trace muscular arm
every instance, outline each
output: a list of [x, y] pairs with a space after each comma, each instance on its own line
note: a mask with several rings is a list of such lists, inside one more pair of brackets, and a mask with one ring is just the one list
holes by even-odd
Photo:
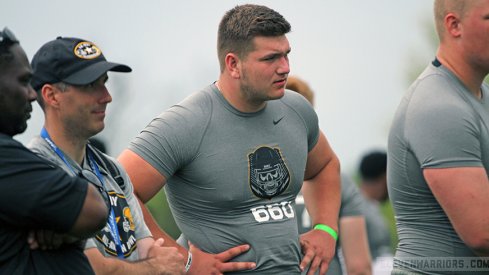
[[145, 205], [148, 201], [156, 195], [166, 183], [166, 178], [162, 175], [152, 166], [138, 155], [131, 151], [126, 149], [122, 153], [119, 157], [118, 160], [124, 167], [132, 182], [134, 187], [134, 192], [141, 206], [145, 222], [153, 235], [154, 239], [161, 238], [165, 239], [165, 246], [170, 246], [177, 247], [184, 256], [188, 255], [186, 249], [178, 245], [157, 223]]
[[108, 214], [108, 209], [106, 204], [99, 192], [92, 184], [88, 184], [87, 194], [84, 201], [83, 206], [73, 226], [68, 234], [73, 236], [83, 238], [87, 237], [91, 235], [95, 232], [101, 229], [105, 226], [107, 220]]
[[[309, 152], [304, 177], [305, 181], [302, 190], [306, 206], [312, 221], [312, 225], [321, 224], [327, 225], [338, 232], [338, 216], [340, 204], [340, 196], [341, 192], [340, 181], [340, 168], [339, 161], [322, 132], [320, 132], [319, 140], [314, 148]], [[336, 242], [328, 233], [318, 230], [312, 230], [301, 236], [301, 245], [305, 255], [301, 263], [302, 269], [310, 263], [311, 265], [308, 274], [313, 274], [316, 268], [320, 267], [320, 274], [323, 274], [326, 270], [330, 261], [334, 255]]]
[[166, 183], [166, 178], [162, 175], [152, 166], [138, 155], [131, 151], [126, 149], [122, 153], [119, 157], [118, 160], [123, 166], [131, 179], [134, 187], [134, 192], [141, 206], [145, 222], [155, 239], [162, 238], [165, 240], [164, 245], [178, 248], [180, 253], [186, 257], [187, 257], [187, 250], [177, 244], [175, 240], [170, 237], [158, 224], [148, 209], [144, 204], [147, 202], [157, 194]]
[[341, 246], [343, 253], [347, 274], [356, 275], [365, 274], [363, 275], [368, 275], [372, 274], [371, 256], [370, 254], [366, 229], [365, 220], [364, 216], [350, 216], [348, 217], [343, 217], [339, 219], [340, 229], [339, 238], [341, 242]]
[[[140, 202], [145, 222], [155, 238], [164, 238], [166, 246], [176, 247], [186, 260], [188, 257], [188, 251], [180, 245], [161, 229], [144, 204], [152, 198], [166, 183], [166, 178], [161, 174], [152, 166], [138, 155], [131, 151], [126, 149], [121, 154], [118, 159], [125, 169], [131, 179], [134, 186], [134, 192]], [[255, 263], [245, 262], [226, 262], [238, 255], [244, 253], [249, 249], [249, 245], [240, 245], [214, 255], [202, 252], [197, 248], [191, 245], [191, 250], [194, 256], [191, 267], [188, 274], [219, 274], [222, 272], [251, 269], [255, 267]]]
[[423, 173], [426, 180], [435, 197], [447, 215], [456, 232], [465, 243], [479, 256], [489, 256], [489, 215], [487, 211], [489, 208], [489, 183], [488, 176], [484, 168], [476, 167], [459, 167], [455, 168], [435, 168], [424, 169]]
[[304, 185], [302, 189], [308, 212], [310, 214], [313, 225], [320, 223], [328, 225], [337, 231], [338, 216], [340, 204], [340, 196], [341, 192], [340, 181], [340, 168], [339, 161], [326, 139], [321, 131], [318, 142], [314, 148], [309, 152], [304, 179], [305, 179]]

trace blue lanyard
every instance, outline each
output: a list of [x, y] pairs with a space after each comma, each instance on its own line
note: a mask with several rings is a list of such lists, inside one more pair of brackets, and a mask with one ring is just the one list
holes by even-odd
[[[111, 206], [110, 213], [108, 219], [108, 223], [110, 230], [110, 232], [114, 240], [116, 247], [117, 254], [119, 258], [124, 259], [124, 255], [122, 251], [122, 247], [119, 233], [115, 217], [114, 209]], [[41, 137], [45, 140], [55, 153], [59, 156], [72, 172], [76, 176], [77, 174], [72, 166], [68, 161], [63, 153], [55, 144], [50, 137], [44, 126], [41, 131]], [[97, 164], [94, 160], [91, 152], [87, 146], [87, 151], [88, 159], [90, 166], [95, 173], [97, 177], [100, 181], [105, 192], [105, 182], [103, 177], [100, 172], [99, 168]]]
[[[109, 222], [110, 232], [114, 240], [115, 241], [117, 254], [119, 258], [124, 259], [124, 255], [122, 251], [122, 247], [120, 239], [120, 236], [117, 225], [114, 211], [113, 207], [111, 207], [109, 216], [108, 220]], [[92, 154], [92, 153], [87, 147], [87, 152], [89, 163], [92, 169], [101, 182], [104, 189], [105, 191], [105, 183], [104, 179], [101, 174], [99, 168], [97, 164], [94, 160]]]
[[68, 161], [65, 157], [63, 153], [55, 144], [50, 137], [44, 126], [41, 131], [41, 136], [48, 144], [52, 149], [62, 160], [68, 167], [72, 172], [75, 177], [77, 174], [70, 163]]

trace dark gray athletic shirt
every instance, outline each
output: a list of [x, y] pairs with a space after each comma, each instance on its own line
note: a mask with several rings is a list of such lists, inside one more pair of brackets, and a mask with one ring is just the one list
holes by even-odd
[[232, 260], [257, 262], [256, 270], [235, 273], [278, 274], [300, 274], [299, 265], [301, 258], [296, 219], [294, 210], [295, 198], [302, 185], [307, 155], [317, 142], [319, 133], [317, 116], [310, 104], [299, 94], [287, 90], [282, 99], [269, 101], [264, 109], [254, 113], [242, 113], [228, 103], [213, 83], [203, 90], [192, 95], [155, 118], [130, 145], [130, 149], [147, 161], [168, 179], [165, 189], [173, 215], [183, 234], [195, 245], [207, 252], [217, 253], [242, 244], [250, 244], [252, 249]]
[[458, 236], [445, 213], [430, 190], [422, 174], [424, 168], [477, 167], [483, 167], [487, 170], [489, 166], [489, 111], [488, 90], [486, 84], [482, 86], [482, 101], [475, 98], [457, 78], [446, 67], [430, 64], [413, 84], [403, 99], [394, 118], [389, 136], [388, 149], [388, 188], [395, 212], [399, 241], [393, 267], [429, 274], [438, 274], [438, 272], [423, 271], [422, 268], [410, 266], [404, 259], [411, 257], [476, 257]]

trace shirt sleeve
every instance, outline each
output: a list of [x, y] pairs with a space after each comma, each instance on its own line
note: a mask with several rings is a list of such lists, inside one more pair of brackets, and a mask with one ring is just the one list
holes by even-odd
[[203, 136], [210, 119], [209, 113], [212, 108], [210, 100], [200, 93], [198, 93], [188, 98], [178, 105], [175, 105], [152, 120], [130, 144], [128, 148], [137, 154], [141, 157], [167, 178], [170, 178], [179, 168], [184, 166], [192, 160], [199, 148]]
[[301, 118], [305, 126], [307, 131], [308, 145], [308, 151], [311, 151], [317, 143], [319, 139], [319, 122], [318, 117], [312, 106], [303, 96], [298, 93], [287, 90], [286, 97], [283, 102], [296, 112]]
[[407, 139], [422, 168], [442, 168], [470, 166], [481, 166], [480, 128], [479, 123], [473, 111], [470, 107], [470, 103], [467, 102], [455, 92], [451, 93], [445, 93], [442, 97], [439, 91], [455, 89], [448, 84], [443, 85], [441, 81], [436, 82], [436, 87], [427, 80], [420, 83], [415, 92], [415, 96], [413, 96], [411, 106], [417, 106], [408, 109], [406, 120], [405, 131]]
[[19, 143], [1, 148], [0, 157], [1, 166], [0, 177], [0, 193], [2, 197], [0, 201], [0, 222], [14, 227], [27, 228], [42, 228], [62, 233], [67, 232], [72, 228], [83, 206], [87, 191], [88, 183], [80, 178], [72, 178], [61, 169], [37, 156]]

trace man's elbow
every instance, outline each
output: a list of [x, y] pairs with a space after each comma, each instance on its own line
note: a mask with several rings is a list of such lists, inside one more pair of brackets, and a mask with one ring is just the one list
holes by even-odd
[[372, 273], [372, 268], [371, 261], [367, 260], [364, 261], [359, 259], [358, 260], [354, 260], [349, 262], [347, 265], [347, 274], [352, 275], [371, 275]]
[[93, 224], [95, 232], [100, 230], [104, 228], [107, 223], [108, 218], [109, 214], [109, 210], [106, 203], [102, 200], [95, 206], [98, 210], [95, 210], [92, 219], [93, 217], [94, 224]]
[[97, 189], [90, 184], [89, 185], [88, 190], [83, 206], [71, 231], [69, 232], [73, 235], [79, 237], [90, 237], [96, 232], [102, 229], [106, 225], [109, 213], [109, 205], [108, 198], [104, 199]]
[[85, 207], [88, 207], [88, 211], [86, 213], [88, 220], [91, 220], [91, 224], [92, 228], [95, 232], [103, 228], [107, 223], [110, 207], [110, 199], [105, 191], [101, 191], [96, 188], [91, 188], [94, 186], [90, 186], [89, 190], [92, 191], [87, 194], [87, 199], [85, 203]]

